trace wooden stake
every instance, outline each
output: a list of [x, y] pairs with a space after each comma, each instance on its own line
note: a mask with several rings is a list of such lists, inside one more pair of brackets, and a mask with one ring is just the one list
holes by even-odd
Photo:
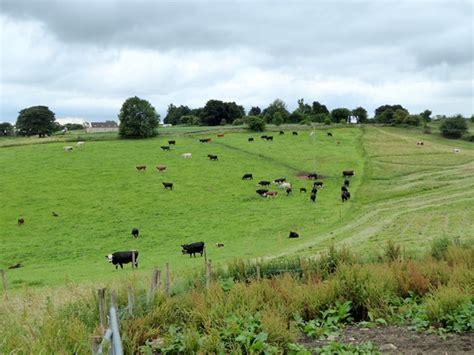
[[261, 276], [260, 267], [261, 266], [257, 264], [256, 267], [256, 276], [257, 280], [260, 280]]
[[165, 291], [168, 296], [170, 293], [171, 282], [170, 275], [169, 263], [166, 263], [165, 270], [166, 274], [165, 285]]
[[211, 278], [212, 272], [211, 259], [209, 259], [208, 263], [207, 261], [206, 274], [206, 289], [209, 289]]
[[102, 289], [98, 289], [98, 298], [99, 314], [100, 324], [102, 329], [105, 329], [106, 319], [106, 309], [105, 292], [106, 288], [100, 288]]
[[132, 270], [136, 269], [135, 268], [135, 251], [132, 251]]
[[134, 300], [132, 287], [130, 285], [128, 288], [128, 312], [130, 316], [133, 316]]
[[155, 292], [158, 287], [159, 289], [160, 284], [160, 280], [161, 272], [158, 268], [155, 267], [152, 275], [150, 288], [148, 296], [147, 303], [149, 303], [153, 298]]

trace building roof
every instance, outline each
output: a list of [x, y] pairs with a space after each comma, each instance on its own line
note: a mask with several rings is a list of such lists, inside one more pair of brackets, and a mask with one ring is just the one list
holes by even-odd
[[113, 121], [107, 121], [103, 122], [90, 122], [91, 128], [118, 128], [117, 122]]

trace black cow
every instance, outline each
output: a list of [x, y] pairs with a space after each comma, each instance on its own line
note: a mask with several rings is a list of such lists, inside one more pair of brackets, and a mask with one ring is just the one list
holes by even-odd
[[311, 191], [311, 194], [317, 194], [318, 190], [316, 187], [313, 187]]
[[194, 243], [181, 245], [182, 249], [182, 254], [189, 254], [191, 258], [191, 256], [195, 256], [196, 253], [200, 253], [202, 257], [204, 251], [205, 243], [203, 242], [196, 242]]
[[170, 145], [175, 145], [176, 143], [176, 141], [174, 140], [169, 140], [168, 143]]
[[313, 187], [321, 187], [322, 189], [323, 185], [323, 182], [319, 181], [317, 181], [313, 183]]
[[303, 192], [305, 192], [306, 194], [307, 190], [307, 189], [303, 187], [301, 188], [300, 189], [300, 193]]
[[253, 142], [254, 140], [254, 138], [248, 138], [249, 143], [250, 142]]
[[17, 222], [18, 222], [18, 225], [23, 225], [25, 221], [24, 218], [19, 218]]
[[205, 138], [204, 139], [200, 139], [198, 140], [202, 143], [207, 143], [211, 141], [211, 138]]
[[58, 217], [59, 215], [59, 214], [53, 211], [52, 214], [54, 217]]
[[298, 132], [294, 131], [293, 130], [292, 135], [298, 135]]
[[131, 235], [135, 238], [137, 238], [139, 235], [139, 229], [137, 228], [132, 228], [131, 233]]
[[310, 200], [313, 202], [315, 202], [316, 198], [316, 193], [311, 193]]
[[287, 194], [287, 196], [292, 192], [292, 188], [290, 186], [289, 188], [285, 188], [287, 189], [285, 190]]
[[167, 189], [172, 190], [173, 188], [173, 183], [164, 182], [162, 183], [165, 189]]
[[218, 160], [218, 156], [216, 155], [208, 154], [208, 158], [212, 161], [216, 161]]
[[268, 140], [273, 141], [273, 136], [267, 136], [266, 138], [267, 142]]
[[347, 179], [344, 180], [344, 185], [348, 187], [350, 185], [350, 181]]
[[270, 185], [270, 181], [262, 180], [257, 183], [261, 186], [268, 186]]
[[286, 181], [286, 178], [279, 178], [277, 179], [276, 180], [275, 178], [274, 183], [279, 184], [280, 184]]
[[253, 179], [253, 175], [251, 173], [247, 173], [243, 175], [242, 180], [251, 180]]
[[279, 131], [280, 136], [281, 135], [284, 135], [284, 132], [283, 131]]
[[311, 173], [307, 175], [308, 179], [312, 179], [316, 180], [318, 177], [317, 173]]
[[9, 269], [15, 269], [23, 267], [24, 266], [20, 263], [19, 263], [12, 265], [7, 268]]
[[344, 178], [345, 177], [349, 177], [354, 175], [354, 171], [352, 170], [346, 170], [342, 172]]
[[289, 236], [289, 238], [299, 238], [299, 234], [296, 232], [290, 231]]
[[343, 191], [341, 194], [342, 203], [343, 202], [345, 202], [349, 200], [351, 196], [349, 191]]
[[259, 138], [263, 139], [267, 139], [267, 135], [263, 135]]
[[327, 136], [333, 136], [331, 132], [327, 132]]
[[138, 267], [137, 259], [139, 254], [138, 251], [122, 251], [120, 252], [115, 252], [106, 256], [107, 257], [109, 262], [116, 266], [116, 270], [120, 264], [120, 266], [123, 270], [123, 264], [126, 264], [132, 262], [132, 252], [134, 255], [135, 263], [135, 267]]
[[341, 188], [341, 192], [349, 191], [348, 190], [348, 188], [344, 185], [342, 185]]
[[265, 197], [265, 195], [268, 191], [268, 189], [257, 189], [256, 192], [258, 194], [261, 196]]
[[164, 151], [169, 151], [170, 149], [170, 147], [168, 146], [161, 146], [160, 148]]

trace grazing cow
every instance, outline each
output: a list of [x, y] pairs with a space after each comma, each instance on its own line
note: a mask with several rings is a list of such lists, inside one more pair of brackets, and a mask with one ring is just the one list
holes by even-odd
[[289, 234], [289, 238], [299, 238], [299, 234], [296, 232], [290, 231]]
[[166, 170], [167, 167], [164, 165], [157, 165], [156, 168], [158, 172], [162, 172]]
[[311, 173], [307, 175], [307, 178], [310, 179], [316, 180], [318, 177], [317, 173]]
[[294, 136], [298, 135], [298, 132], [294, 131], [293, 130], [292, 135], [296, 135]]
[[19, 226], [20, 225], [23, 225], [25, 222], [24, 218], [19, 218], [17, 222]]
[[424, 144], [424, 142], [422, 141], [418, 141], [417, 144], [417, 146], [423, 146]]
[[343, 185], [341, 187], [341, 192], [347, 192], [348, 190], [347, 186]]
[[343, 177], [349, 177], [354, 176], [354, 171], [352, 170], [346, 170], [342, 172]]
[[291, 183], [287, 182], [281, 182], [283, 183], [279, 184], [279, 187], [282, 189], [292, 188], [292, 187]]
[[216, 243], [216, 247], [219, 248], [224, 247], [224, 244], [222, 243]]
[[313, 187], [311, 191], [311, 194], [317, 194], [318, 190], [316, 187]]
[[218, 137], [222, 138], [223, 136], [224, 138], [224, 134], [222, 133], [218, 133], [217, 136]]
[[136, 166], [137, 171], [145, 171], [146, 169], [146, 165], [140, 165]]
[[274, 191], [269, 191], [265, 193], [264, 192], [263, 196], [269, 198], [276, 198], [278, 194], [278, 192]]
[[135, 267], [139, 267], [137, 261], [139, 253], [138, 252], [138, 251], [133, 250], [135, 251], [127, 251], [115, 252], [106, 256], [109, 262], [116, 266], [116, 270], [120, 264], [121, 269], [123, 269], [123, 264], [126, 264], [132, 262], [134, 256], [135, 262]]
[[218, 160], [218, 156], [216, 155], [208, 154], [208, 158], [212, 161], [216, 161]]
[[311, 193], [310, 200], [314, 203], [316, 199], [316, 193]]
[[247, 173], [243, 175], [242, 180], [251, 180], [253, 179], [253, 175], [251, 173]]
[[322, 188], [323, 186], [323, 182], [319, 181], [317, 181], [313, 183], [313, 187], [317, 187]]
[[460, 151], [460, 149], [456, 148], [452, 151], [454, 151], [454, 153], [459, 153]]
[[248, 138], [248, 142], [253, 142], [254, 140], [254, 138]]
[[271, 140], [269, 141], [273, 141], [273, 136], [267, 136], [266, 139], [267, 141]]
[[280, 136], [281, 135], [284, 135], [284, 132], [283, 131], [279, 131]]
[[182, 249], [182, 254], [189, 254], [191, 258], [191, 256], [195, 256], [196, 253], [200, 253], [202, 257], [204, 251], [205, 243], [203, 242], [196, 242], [194, 243], [181, 245]]
[[63, 148], [65, 152], [71, 152], [73, 149], [73, 147], [71, 146], [64, 146]]
[[286, 188], [286, 190], [285, 190], [287, 194], [288, 197], [289, 195], [292, 191], [292, 190], [291, 186], [290, 188]]
[[350, 185], [350, 181], [347, 179], [344, 180], [344, 185], [348, 187]]
[[200, 139], [198, 140], [202, 143], [207, 143], [211, 141], [211, 138], [205, 138], [204, 139]]
[[342, 191], [341, 196], [342, 202], [345, 202], [349, 200], [351, 196], [349, 191]]
[[162, 183], [165, 189], [167, 189], [172, 190], [173, 188], [173, 183], [163, 182]]
[[168, 140], [168, 144], [171, 145], [175, 145], [176, 143], [176, 141], [174, 140]]
[[333, 136], [331, 132], [327, 132], [327, 136]]
[[86, 145], [85, 144], [85, 142], [83, 141], [79, 141], [75, 144], [79, 147]]
[[259, 138], [263, 139], [267, 139], [267, 135], [263, 135]]
[[53, 211], [52, 214], [52, 216], [57, 217], [60, 215], [58, 214], [57, 213]]
[[270, 185], [270, 181], [262, 180], [258, 182], [258, 186], [259, 185], [263, 187], [264, 186], [268, 186]]
[[301, 188], [300, 189], [300, 194], [302, 192], [306, 193], [307, 191], [307, 189], [303, 187]]
[[192, 158], [192, 154], [190, 153], [183, 153], [181, 156], [186, 159], [188, 159]]
[[170, 147], [168, 146], [161, 146], [160, 148], [164, 151], [169, 151], [170, 149]]
[[137, 228], [132, 228], [131, 233], [131, 235], [135, 238], [137, 238], [139, 235], [139, 229]]
[[264, 193], [265, 195], [268, 191], [268, 189], [257, 189], [256, 192], [258, 194], [261, 196], [265, 196]]
[[23, 267], [24, 266], [20, 263], [19, 263], [12, 265], [7, 268], [9, 269], [15, 269]]
[[275, 179], [274, 182], [276, 184], [280, 184], [286, 181], [286, 178], [277, 178], [279, 179]]

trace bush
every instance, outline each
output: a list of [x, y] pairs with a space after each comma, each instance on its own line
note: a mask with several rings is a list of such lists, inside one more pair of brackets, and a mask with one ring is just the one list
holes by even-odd
[[458, 116], [451, 117], [447, 119], [440, 125], [440, 129], [441, 135], [447, 138], [455, 138], [455, 139], [459, 138], [468, 131], [468, 128], [466, 120], [462, 115], [456, 115]]
[[460, 138], [463, 140], [470, 142], [474, 142], [474, 134], [467, 133], [465, 134]]
[[332, 122], [330, 117], [329, 116], [324, 119], [324, 124], [327, 125], [331, 125]]
[[265, 129], [265, 122], [263, 118], [255, 116], [250, 116], [246, 119], [246, 123], [248, 127], [251, 131], [257, 131], [257, 132], [266, 130]]
[[240, 126], [244, 124], [244, 120], [242, 119], [235, 119], [232, 124], [232, 125], [236, 126]]

